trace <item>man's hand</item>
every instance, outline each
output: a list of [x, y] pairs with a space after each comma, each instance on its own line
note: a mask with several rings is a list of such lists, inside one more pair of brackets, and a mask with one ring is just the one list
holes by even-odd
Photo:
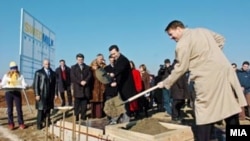
[[83, 86], [87, 85], [86, 84], [86, 81], [81, 81], [80, 85], [81, 84]]
[[243, 92], [244, 92], [245, 88], [243, 87], [241, 87]]
[[117, 85], [117, 83], [116, 82], [112, 82], [111, 85], [111, 87], [116, 87]]
[[109, 73], [110, 77], [114, 77], [115, 76], [114, 73]]
[[37, 95], [35, 98], [37, 102], [38, 101], [40, 100], [40, 96]]
[[164, 85], [162, 81], [157, 84], [158, 88], [164, 88]]

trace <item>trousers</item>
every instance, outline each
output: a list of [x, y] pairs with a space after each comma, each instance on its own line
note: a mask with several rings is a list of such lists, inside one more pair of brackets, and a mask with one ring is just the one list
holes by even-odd
[[23, 119], [22, 102], [21, 92], [19, 91], [7, 91], [5, 94], [6, 103], [7, 103], [8, 120], [8, 124], [14, 124], [13, 117], [13, 104], [15, 101], [16, 108], [18, 119], [18, 121], [19, 125], [24, 123]]

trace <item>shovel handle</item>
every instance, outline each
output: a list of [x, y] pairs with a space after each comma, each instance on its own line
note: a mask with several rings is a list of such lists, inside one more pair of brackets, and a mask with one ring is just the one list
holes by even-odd
[[150, 88], [144, 91], [139, 93], [134, 96], [130, 97], [128, 100], [124, 101], [123, 105], [124, 104], [128, 102], [130, 102], [148, 93], [158, 88], [159, 88], [157, 84], [156, 86]]

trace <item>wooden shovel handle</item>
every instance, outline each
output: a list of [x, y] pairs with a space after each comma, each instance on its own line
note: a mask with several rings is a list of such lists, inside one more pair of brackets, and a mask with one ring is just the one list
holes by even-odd
[[124, 101], [123, 105], [125, 103], [130, 102], [148, 93], [158, 88], [159, 88], [157, 84], [156, 86], [150, 88], [144, 91], [137, 94], [136, 95], [131, 97], [125, 101]]

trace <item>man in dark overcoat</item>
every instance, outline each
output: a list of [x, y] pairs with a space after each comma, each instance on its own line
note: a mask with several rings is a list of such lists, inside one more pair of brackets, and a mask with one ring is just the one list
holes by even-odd
[[[113, 45], [109, 47], [110, 54], [115, 60], [114, 69], [114, 73], [110, 73], [110, 76], [116, 78], [116, 82], [114, 82], [110, 85], [112, 86], [116, 86], [117, 84], [118, 90], [118, 91], [122, 100], [124, 101], [135, 95], [136, 93], [135, 85], [133, 80], [132, 71], [131, 69], [129, 60], [122, 54], [119, 51], [119, 49], [117, 45]], [[126, 113], [129, 117], [130, 115], [129, 104], [125, 104], [125, 106], [127, 113]]]
[[74, 110], [76, 118], [76, 122], [77, 121], [79, 120], [79, 116], [81, 113], [81, 119], [84, 120], [86, 119], [87, 104], [89, 101], [91, 97], [90, 86], [90, 82], [92, 75], [92, 73], [90, 67], [84, 63], [84, 58], [83, 54], [80, 53], [76, 55], [76, 57], [77, 63], [71, 67], [71, 81], [73, 86], [74, 104]]
[[40, 130], [43, 128], [43, 123], [44, 123], [46, 118], [50, 119], [50, 112], [54, 107], [54, 98], [56, 98], [57, 97], [55, 89], [56, 85], [56, 76], [54, 71], [50, 68], [50, 64], [49, 60], [45, 59], [43, 62], [43, 68], [41, 69], [36, 71], [35, 73], [33, 85], [34, 89], [36, 102], [37, 116], [37, 129]]
[[66, 103], [65, 96], [64, 92], [66, 91], [67, 93], [68, 105], [71, 106], [72, 106], [72, 98], [71, 87], [70, 72], [70, 68], [66, 65], [65, 60], [63, 60], [63, 59], [59, 61], [60, 65], [56, 70], [56, 82], [57, 84], [56, 91], [60, 93], [61, 98], [62, 102], [61, 106], [65, 106]]

